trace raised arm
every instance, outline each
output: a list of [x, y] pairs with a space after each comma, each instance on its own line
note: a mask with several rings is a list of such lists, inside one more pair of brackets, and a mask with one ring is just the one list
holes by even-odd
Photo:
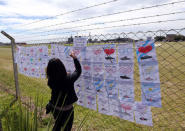
[[80, 77], [82, 71], [81, 66], [79, 61], [76, 57], [74, 53], [72, 52], [70, 56], [73, 58], [75, 67], [75, 71], [71, 74], [71, 81], [74, 82]]

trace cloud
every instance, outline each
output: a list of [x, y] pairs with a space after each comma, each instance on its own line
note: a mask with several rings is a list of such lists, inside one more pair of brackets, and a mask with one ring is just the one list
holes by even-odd
[[[142, 19], [126, 20], [127, 19], [132, 19], [137, 17], [141, 17], [155, 15], [163, 14], [173, 12], [181, 11], [185, 11], [183, 7], [184, 3], [152, 8], [150, 9], [141, 10], [126, 12], [115, 15], [113, 15], [80, 21], [76, 22], [67, 23], [65, 22], [75, 21], [92, 17], [113, 13], [123, 11], [146, 7], [158, 4], [168, 3], [176, 0], [149, 0], [119, 0], [116, 2], [80, 11], [64, 15], [58, 16], [48, 20], [40, 21], [39, 20], [43, 19], [74, 10], [82, 8], [99, 3], [107, 2], [109, 0], [102, 0], [101, 2], [97, 0], [92, 1], [86, 0], [79, 0], [81, 1], [73, 0], [26, 0], [22, 1], [18, 0], [8, 0], [5, 2], [0, 2], [0, 30], [4, 30], [8, 32], [14, 36], [16, 40], [21, 41], [53, 38], [58, 37], [74, 35], [87, 35], [90, 33], [93, 35], [97, 34], [129, 32], [137, 32], [138, 30], [145, 31], [161, 29], [183, 28], [183, 21], [173, 22], [160, 23], [140, 25], [133, 25], [139, 23], [145, 23], [155, 21], [161, 21], [170, 19], [174, 19], [183, 18], [184, 14], [180, 14], [165, 16]], [[101, 29], [99, 28], [110, 27], [121, 26], [116, 28], [109, 28]], [[123, 20], [119, 22], [106, 23], [112, 21], [118, 21]], [[77, 28], [67, 29], [65, 28], [75, 27]], [[36, 21], [40, 22], [32, 23]], [[85, 25], [91, 25], [89, 26], [83, 26]], [[95, 28], [95, 30], [89, 30]]]

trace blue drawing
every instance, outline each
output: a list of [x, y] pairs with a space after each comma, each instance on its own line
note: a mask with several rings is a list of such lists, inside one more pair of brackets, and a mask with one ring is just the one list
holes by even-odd
[[99, 91], [103, 88], [104, 84], [103, 78], [93, 78], [93, 84], [96, 89], [96, 91]]
[[67, 46], [64, 48], [64, 52], [66, 56], [66, 57], [70, 55], [70, 48], [71, 47]]
[[161, 97], [160, 84], [158, 83], [141, 83], [142, 95], [142, 103], [149, 106], [160, 107], [162, 106], [161, 101]]
[[107, 92], [109, 98], [117, 99], [118, 97], [118, 89], [116, 87], [117, 83], [115, 79], [106, 79], [105, 81], [105, 85]]
[[136, 54], [137, 54], [137, 58], [138, 62], [150, 60], [156, 60], [155, 48], [154, 41], [152, 40], [145, 40], [147, 41], [138, 42], [136, 45], [137, 49]]

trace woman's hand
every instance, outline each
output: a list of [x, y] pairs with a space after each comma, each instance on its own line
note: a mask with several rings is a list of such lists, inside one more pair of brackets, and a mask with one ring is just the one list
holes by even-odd
[[74, 52], [72, 51], [70, 55], [73, 59], [76, 59], [77, 58]]

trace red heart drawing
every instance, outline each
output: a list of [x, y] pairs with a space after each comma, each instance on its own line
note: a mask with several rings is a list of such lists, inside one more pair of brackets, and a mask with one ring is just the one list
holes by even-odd
[[84, 65], [84, 69], [86, 70], [90, 70], [90, 67], [88, 65]]
[[32, 69], [32, 72], [36, 71], [34, 70], [36, 69]]
[[42, 49], [39, 49], [40, 52], [42, 52]]
[[116, 51], [113, 49], [104, 49], [104, 52], [108, 55], [110, 55], [114, 53]]
[[24, 68], [24, 71], [27, 71], [27, 68]]
[[142, 53], [147, 53], [151, 51], [152, 50], [152, 46], [151, 45], [147, 45], [149, 46], [141, 47], [137, 50]]
[[101, 49], [96, 49], [98, 50], [94, 50], [94, 54], [97, 55], [101, 54]]

